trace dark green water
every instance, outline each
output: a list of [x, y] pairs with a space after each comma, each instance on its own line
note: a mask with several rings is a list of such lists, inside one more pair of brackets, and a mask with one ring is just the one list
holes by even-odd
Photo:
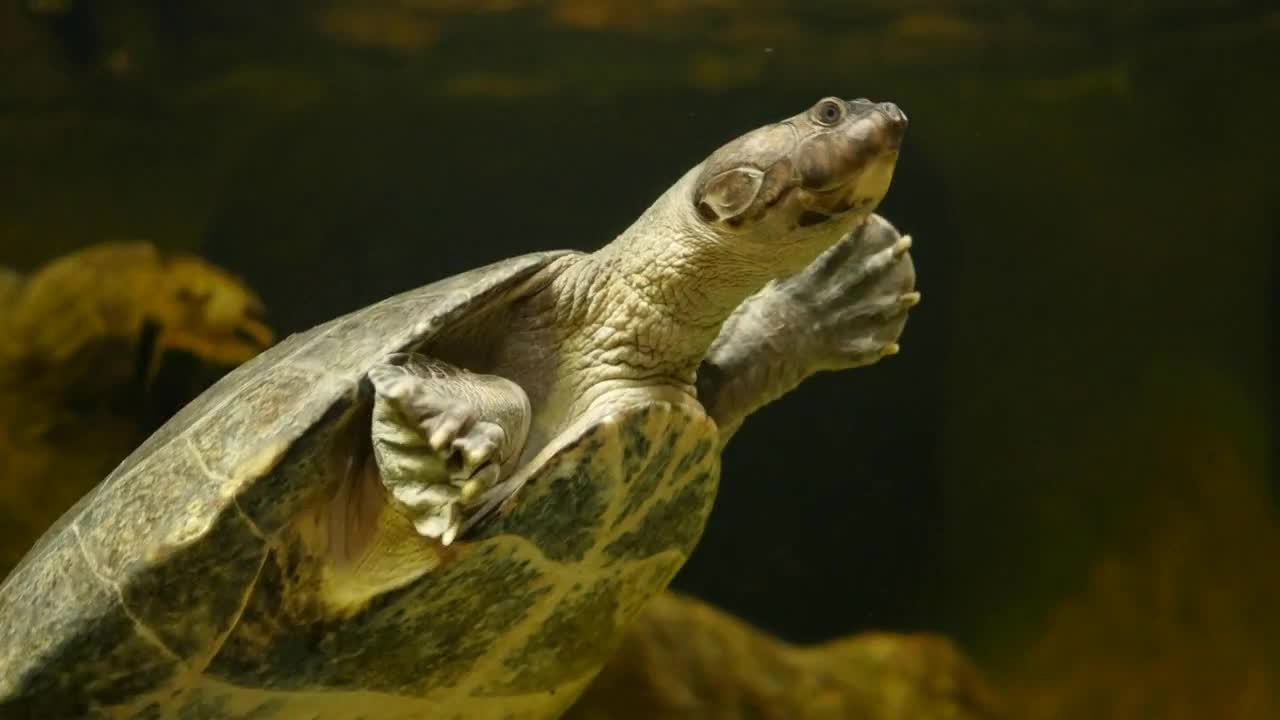
[[[693, 4], [685, 11], [575, 1], [468, 12], [446, 3], [336, 3], [228, 10], [215, 3], [105, 7], [77, 2], [65, 13], [0, 10], [0, 263], [24, 269], [91, 242], [132, 237], [199, 253], [243, 276], [265, 299], [276, 328], [295, 331], [398, 291], [492, 260], [548, 247], [594, 248], [610, 240], [688, 167], [739, 132], [794, 113], [828, 93], [896, 101], [912, 122], [884, 214], [913, 236], [923, 304], [913, 312], [900, 355], [870, 369], [819, 377], [747, 424], [726, 457], [722, 497], [698, 552], [676, 584], [793, 640], [814, 640], [862, 629], [933, 630], [955, 637], [991, 669], [1017, 671], [1033, 656], [1046, 677], [1099, 656], [1132, 655], [1132, 682], [1188, 687], [1175, 678], [1234, 663], [1280, 682], [1277, 576], [1275, 314], [1280, 207], [1279, 13], [1264, 3], [940, 3]], [[1234, 697], [1228, 680], [1195, 691]]]

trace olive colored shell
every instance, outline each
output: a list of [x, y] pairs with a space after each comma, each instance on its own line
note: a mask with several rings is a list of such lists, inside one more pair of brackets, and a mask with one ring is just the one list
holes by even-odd
[[[52, 687], [108, 705], [177, 672], [182, 663], [196, 663], [213, 638], [228, 632], [239, 601], [261, 564], [263, 542], [291, 517], [307, 490], [306, 455], [293, 447], [357, 401], [366, 369], [389, 353], [412, 349], [459, 317], [494, 300], [564, 253], [531, 254], [483, 267], [390, 298], [287, 339], [233, 371], [174, 416], [46, 532], [0, 588], [0, 717], [8, 718], [6, 702], [18, 694], [45, 693]], [[181, 580], [200, 572], [207, 581], [184, 587]], [[223, 598], [207, 597], [211, 584], [226, 592]]]
[[509, 260], [394, 297], [291, 338], [236, 370], [173, 418], [52, 527], [0, 588], [0, 718], [61, 717], [218, 718], [545, 718], [558, 716], [603, 664], [626, 623], [679, 570], [701, 533], [719, 479], [715, 426], [695, 404], [653, 399], [570, 431], [540, 455], [512, 511], [457, 545], [456, 558], [409, 585], [379, 597], [353, 617], [335, 618], [318, 606], [314, 590], [324, 568], [305, 556], [290, 523], [315, 495], [325, 456], [340, 427], [367, 398], [366, 370], [389, 353], [412, 350], [467, 313], [490, 306], [562, 253], [543, 253]]

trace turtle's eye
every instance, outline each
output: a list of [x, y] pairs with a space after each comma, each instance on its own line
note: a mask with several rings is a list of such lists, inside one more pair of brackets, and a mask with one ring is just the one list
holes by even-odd
[[812, 112], [813, 117], [819, 124], [830, 127], [836, 125], [844, 119], [845, 115], [845, 107], [843, 103], [837, 99], [833, 98], [827, 98], [820, 101], [814, 108]]

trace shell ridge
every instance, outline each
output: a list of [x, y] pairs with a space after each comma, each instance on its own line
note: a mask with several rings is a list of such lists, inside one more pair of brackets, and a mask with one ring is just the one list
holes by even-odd
[[[132, 465], [127, 473], [120, 473], [119, 469], [129, 461], [128, 456], [107, 477], [99, 486], [101, 490], [106, 490], [115, 484], [122, 475], [132, 474], [133, 470], [140, 467], [145, 467], [147, 462], [162, 450], [171, 446], [179, 439], [190, 445], [192, 433], [209, 417], [215, 414], [240, 396], [246, 386], [242, 384], [239, 388], [229, 393], [203, 412], [200, 418], [195, 420], [174, 437], [151, 449], [149, 456]], [[286, 362], [331, 332], [339, 321], [335, 320], [313, 328], [314, 336], [302, 342], [275, 362], [279, 363]], [[79, 508], [75, 517], [70, 522], [73, 527], [81, 521], [91, 505], [87, 503]], [[300, 335], [292, 334], [281, 345]], [[203, 458], [195, 451], [201, 465], [204, 466]]]
[[219, 654], [223, 647], [239, 625], [242, 618], [249, 606], [272, 551], [271, 546], [264, 546], [258, 566], [252, 579], [247, 585], [240, 601], [239, 606], [233, 614], [227, 627], [214, 641], [207, 655], [198, 663], [198, 667], [192, 669], [193, 675], [201, 675]]
[[232, 505], [237, 512], [245, 522], [248, 527], [253, 534], [265, 543], [269, 538], [258, 525], [244, 510], [238, 498], [233, 496], [231, 499]]
[[[225, 484], [230, 482], [230, 478], [216, 472], [208, 466], [199, 450], [194, 444], [190, 435], [184, 433], [183, 438], [187, 451], [194, 459], [200, 471], [204, 473], [209, 478]], [[244, 510], [235, 494], [230, 496], [231, 506], [240, 516], [254, 535], [265, 542], [268, 538], [258, 524]]]
[[164, 642], [154, 630], [135, 615], [125, 600], [123, 591], [119, 584], [102, 574], [96, 561], [92, 556], [83, 540], [78, 524], [73, 523], [70, 528], [75, 538], [77, 547], [92, 575], [115, 595], [117, 604], [128, 619], [132, 622], [139, 637], [153, 645], [170, 659], [174, 661], [185, 669], [187, 663]]

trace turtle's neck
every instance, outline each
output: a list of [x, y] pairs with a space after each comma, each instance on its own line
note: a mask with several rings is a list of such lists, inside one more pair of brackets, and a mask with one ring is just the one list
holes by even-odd
[[696, 368], [727, 318], [740, 303], [768, 282], [777, 270], [737, 252], [698, 221], [689, 202], [691, 186], [699, 171], [696, 167], [662, 195], [641, 217], [611, 243], [590, 255], [582, 256], [558, 279], [558, 299], [572, 308], [574, 337], [568, 339], [585, 362], [619, 370], [620, 378], [650, 381], [665, 378], [682, 385], [692, 385]]

